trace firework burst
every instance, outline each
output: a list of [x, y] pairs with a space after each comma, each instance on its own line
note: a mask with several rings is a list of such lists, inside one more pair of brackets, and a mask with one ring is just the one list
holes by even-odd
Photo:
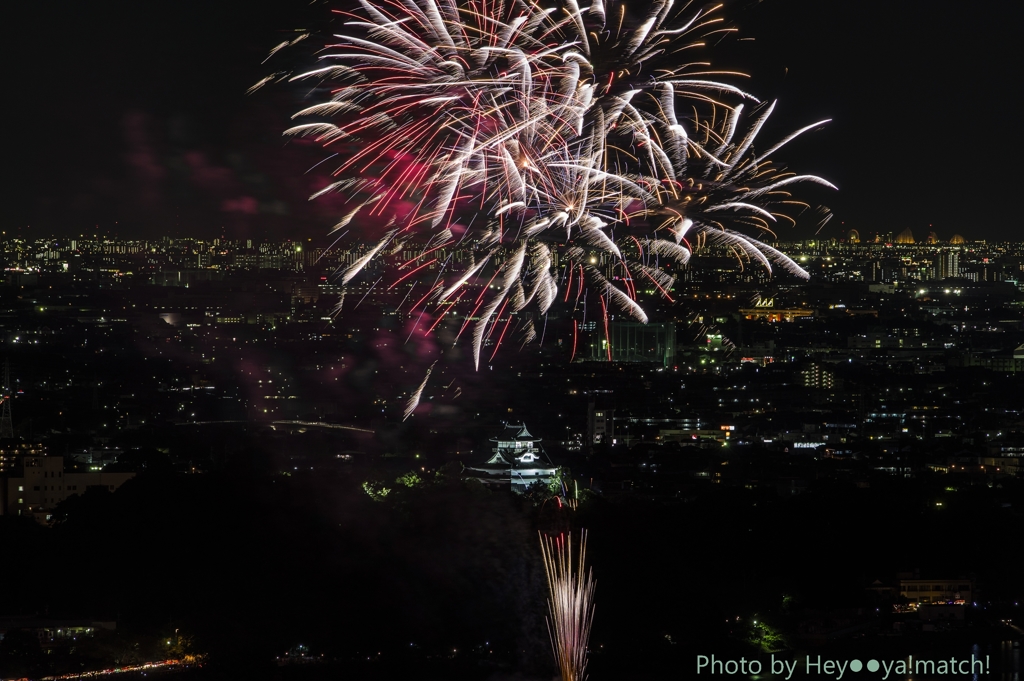
[[549, 615], [547, 622], [554, 656], [559, 668], [562, 681], [581, 681], [586, 678], [587, 648], [594, 612], [594, 596], [595, 584], [591, 570], [585, 568], [586, 532], [582, 530], [578, 550], [574, 552], [571, 533], [552, 537], [540, 536], [541, 550], [548, 583], [549, 595], [548, 603]]
[[[345, 30], [321, 53], [319, 67], [289, 78], [313, 83], [317, 102], [298, 112], [287, 135], [311, 139], [340, 156], [329, 183], [312, 197], [338, 192], [349, 202], [334, 231], [355, 221], [379, 231], [359, 258], [340, 274], [346, 285], [374, 261], [390, 258], [394, 285], [430, 273], [429, 290], [411, 298], [409, 312], [431, 331], [446, 319], [462, 321], [456, 337], [470, 336], [477, 367], [488, 344], [496, 351], [510, 332], [529, 342], [537, 336], [536, 325], [558, 301], [583, 311], [593, 295], [606, 322], [609, 308], [648, 322], [635, 282], [650, 282], [667, 299], [675, 278], [663, 264], [684, 265], [705, 242], [730, 248], [739, 259], [807, 276], [795, 263], [762, 240], [806, 206], [789, 195], [796, 183], [832, 184], [816, 176], [791, 174], [773, 164], [771, 156], [813, 124], [760, 151], [754, 141], [772, 110], [727, 80], [738, 75], [711, 70], [705, 62], [690, 60], [713, 35], [729, 31], [714, 10], [676, 11], [671, 0], [657, 0], [637, 19], [620, 0], [595, 0], [586, 8], [565, 0], [546, 10], [529, 0], [360, 0], [357, 12], [341, 12]], [[746, 121], [744, 105], [756, 106], [754, 119]], [[658, 68], [660, 61], [672, 61], [672, 68]]]

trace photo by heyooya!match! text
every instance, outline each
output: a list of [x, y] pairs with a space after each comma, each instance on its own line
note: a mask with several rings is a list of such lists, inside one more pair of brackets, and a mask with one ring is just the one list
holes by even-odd
[[990, 675], [990, 661], [988, 655], [981, 657], [973, 654], [966, 657], [953, 656], [942, 659], [918, 659], [913, 656], [897, 659], [835, 659], [817, 655], [808, 655], [791, 659], [778, 658], [774, 655], [767, 661], [755, 659], [722, 659], [712, 655], [696, 655], [697, 675], [719, 676], [771, 674], [788, 680], [800, 674], [818, 677], [830, 677], [838, 681], [850, 675], [865, 672], [878, 675], [881, 679], [900, 678], [906, 675]]

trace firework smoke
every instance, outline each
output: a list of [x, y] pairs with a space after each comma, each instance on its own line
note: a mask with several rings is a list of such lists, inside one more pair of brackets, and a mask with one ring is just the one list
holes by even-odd
[[594, 614], [594, 595], [595, 583], [590, 569], [585, 569], [586, 531], [581, 531], [578, 553], [574, 553], [571, 533], [552, 537], [540, 536], [541, 549], [549, 588], [549, 617], [547, 621], [554, 656], [559, 668], [562, 681], [584, 681], [587, 658], [587, 646]]

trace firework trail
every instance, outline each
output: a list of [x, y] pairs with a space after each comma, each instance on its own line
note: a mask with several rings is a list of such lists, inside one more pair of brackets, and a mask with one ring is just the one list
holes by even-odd
[[428, 382], [436, 362], [434, 362], [427, 370], [423, 380], [418, 387], [412, 394], [407, 402], [403, 415], [403, 421], [408, 419], [413, 413], [419, 404], [421, 399], [422, 394]]
[[[341, 12], [345, 30], [322, 52], [320, 67], [288, 78], [311, 83], [320, 101], [294, 114], [301, 121], [285, 134], [313, 140], [339, 157], [330, 183], [312, 196], [341, 193], [349, 204], [334, 231], [354, 221], [384, 226], [361, 256], [341, 276], [346, 285], [377, 260], [389, 260], [398, 283], [429, 272], [435, 283], [407, 309], [432, 330], [449, 315], [470, 336], [477, 368], [486, 345], [493, 345], [492, 358], [510, 331], [528, 342], [536, 337], [535, 322], [560, 300], [582, 311], [590, 294], [600, 298], [604, 316], [614, 308], [644, 323], [647, 319], [635, 282], [650, 283], [670, 301], [674, 267], [685, 266], [694, 250], [709, 244], [731, 249], [738, 259], [807, 276], [794, 262], [758, 238], [807, 206], [791, 197], [793, 184], [812, 183], [833, 187], [821, 177], [792, 174], [772, 163], [771, 155], [822, 121], [799, 130], [763, 150], [754, 143], [773, 109], [725, 80], [739, 75], [710, 70], [704, 62], [686, 60], [710, 38], [727, 31], [715, 10], [674, 11], [672, 0], [655, 0], [638, 22], [620, 0], [595, 0], [586, 8], [565, 0], [546, 10], [527, 0], [360, 0], [357, 12]], [[674, 68], [658, 68], [659, 58], [671, 61]], [[745, 105], [755, 105], [753, 118], [746, 118]]]
[[585, 677], [587, 646], [594, 614], [594, 597], [595, 583], [590, 569], [585, 570], [586, 532], [582, 530], [578, 552], [574, 554], [571, 533], [552, 538], [540, 535], [541, 550], [549, 589], [549, 617], [547, 621], [554, 656], [559, 668], [562, 681], [582, 681]]

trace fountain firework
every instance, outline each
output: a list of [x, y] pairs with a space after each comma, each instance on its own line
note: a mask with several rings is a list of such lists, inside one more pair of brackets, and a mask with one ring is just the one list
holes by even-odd
[[574, 552], [571, 533], [552, 537], [540, 535], [541, 550], [549, 589], [548, 609], [549, 615], [547, 622], [554, 656], [559, 668], [562, 681], [582, 681], [585, 677], [587, 658], [587, 647], [594, 614], [594, 596], [595, 584], [591, 570], [585, 568], [586, 532], [581, 530], [578, 552]]

